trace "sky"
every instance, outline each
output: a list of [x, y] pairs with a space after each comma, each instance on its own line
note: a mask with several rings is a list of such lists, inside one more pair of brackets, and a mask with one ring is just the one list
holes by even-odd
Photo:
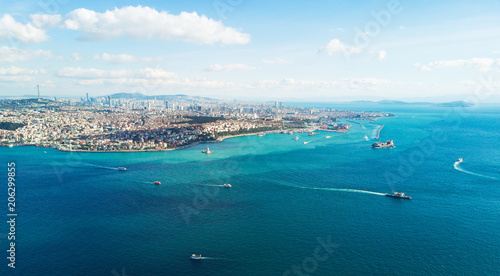
[[152, 95], [183, 94], [216, 98], [297, 101], [401, 100], [500, 102], [500, 1], [409, 1], [401, 0], [341, 1], [327, 0], [306, 1], [220, 0], [190, 1], [110, 1], [28, 0], [0, 2], [0, 96], [35, 95], [38, 84], [42, 95], [60, 97], [82, 97], [87, 93], [92, 97], [122, 92]]

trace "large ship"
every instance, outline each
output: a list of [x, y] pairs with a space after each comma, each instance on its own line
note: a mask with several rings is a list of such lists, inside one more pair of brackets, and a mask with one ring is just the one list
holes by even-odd
[[406, 196], [404, 192], [402, 193], [394, 192], [393, 190], [392, 194], [386, 194], [386, 196], [395, 198], [404, 199], [413, 199], [409, 196]]
[[202, 153], [209, 154], [213, 153], [213, 151], [210, 151], [208, 145], [206, 150], [202, 150]]
[[390, 140], [384, 143], [377, 142], [372, 144], [372, 148], [388, 148], [395, 147], [393, 140]]

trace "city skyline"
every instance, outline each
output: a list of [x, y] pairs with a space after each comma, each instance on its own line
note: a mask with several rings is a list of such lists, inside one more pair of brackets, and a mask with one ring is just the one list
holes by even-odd
[[[95, 97], [123, 92], [150, 95], [181, 94], [227, 99], [231, 98], [269, 100], [380, 100], [384, 99], [444, 101], [463, 100], [475, 94], [485, 80], [497, 84], [500, 77], [500, 32], [497, 2], [446, 1], [438, 3], [427, 1], [371, 1], [366, 3], [333, 1], [317, 1], [313, 3], [248, 1], [192, 1], [185, 3], [164, 3], [160, 1], [123, 1], [118, 5], [105, 1], [72, 2], [60, 1], [27, 1], [0, 4], [0, 96], [35, 95], [38, 84], [42, 95], [80, 97], [86, 94]], [[500, 95], [497, 88], [489, 90], [487, 97], [479, 98], [486, 102], [500, 102]]]

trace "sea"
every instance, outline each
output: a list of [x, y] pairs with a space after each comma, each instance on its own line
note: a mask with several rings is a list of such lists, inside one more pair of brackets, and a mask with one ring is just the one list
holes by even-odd
[[[120, 153], [70, 153], [42, 147], [0, 147], [0, 211], [6, 222], [11, 218], [8, 214], [15, 213], [15, 233], [10, 233], [10, 225], [4, 222], [0, 227], [0, 275], [104, 275], [115, 276], [168, 275], [500, 275], [500, 106], [483, 104], [467, 108], [450, 108], [433, 106], [307, 103], [302, 106], [390, 112], [396, 116], [373, 121], [341, 120], [353, 126], [347, 133], [318, 131], [314, 137], [304, 133], [236, 137], [208, 145], [213, 154], [201, 154], [206, 143], [177, 151]], [[8, 164], [15, 162], [15, 211], [8, 211]], [[9, 254], [11, 236], [15, 236], [15, 268], [9, 267]], [[371, 143], [393, 140], [396, 148], [372, 149]], [[404, 192], [413, 200], [395, 199], [384, 195], [393, 191]], [[202, 254], [202, 260], [190, 260], [191, 254]], [[375, 139], [381, 124], [380, 138]], [[223, 188], [227, 182], [232, 188]]]

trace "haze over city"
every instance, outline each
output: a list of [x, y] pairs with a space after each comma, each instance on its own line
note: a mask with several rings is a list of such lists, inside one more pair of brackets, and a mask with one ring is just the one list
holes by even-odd
[[[481, 102], [499, 102], [498, 84], [500, 63], [500, 16], [498, 12], [500, 5], [497, 1], [441, 1], [437, 3], [429, 1], [319, 1], [310, 2], [290, 1], [191, 1], [187, 3], [156, 1], [34, 1], [0, 2], [0, 97], [35, 95], [38, 83], [44, 96], [68, 97], [101, 96], [120, 92], [150, 95], [181, 94], [205, 97], [296, 101], [393, 100], [422, 101], [442, 101], [465, 100], [483, 88]], [[489, 83], [489, 91], [483, 86], [486, 79]]]

